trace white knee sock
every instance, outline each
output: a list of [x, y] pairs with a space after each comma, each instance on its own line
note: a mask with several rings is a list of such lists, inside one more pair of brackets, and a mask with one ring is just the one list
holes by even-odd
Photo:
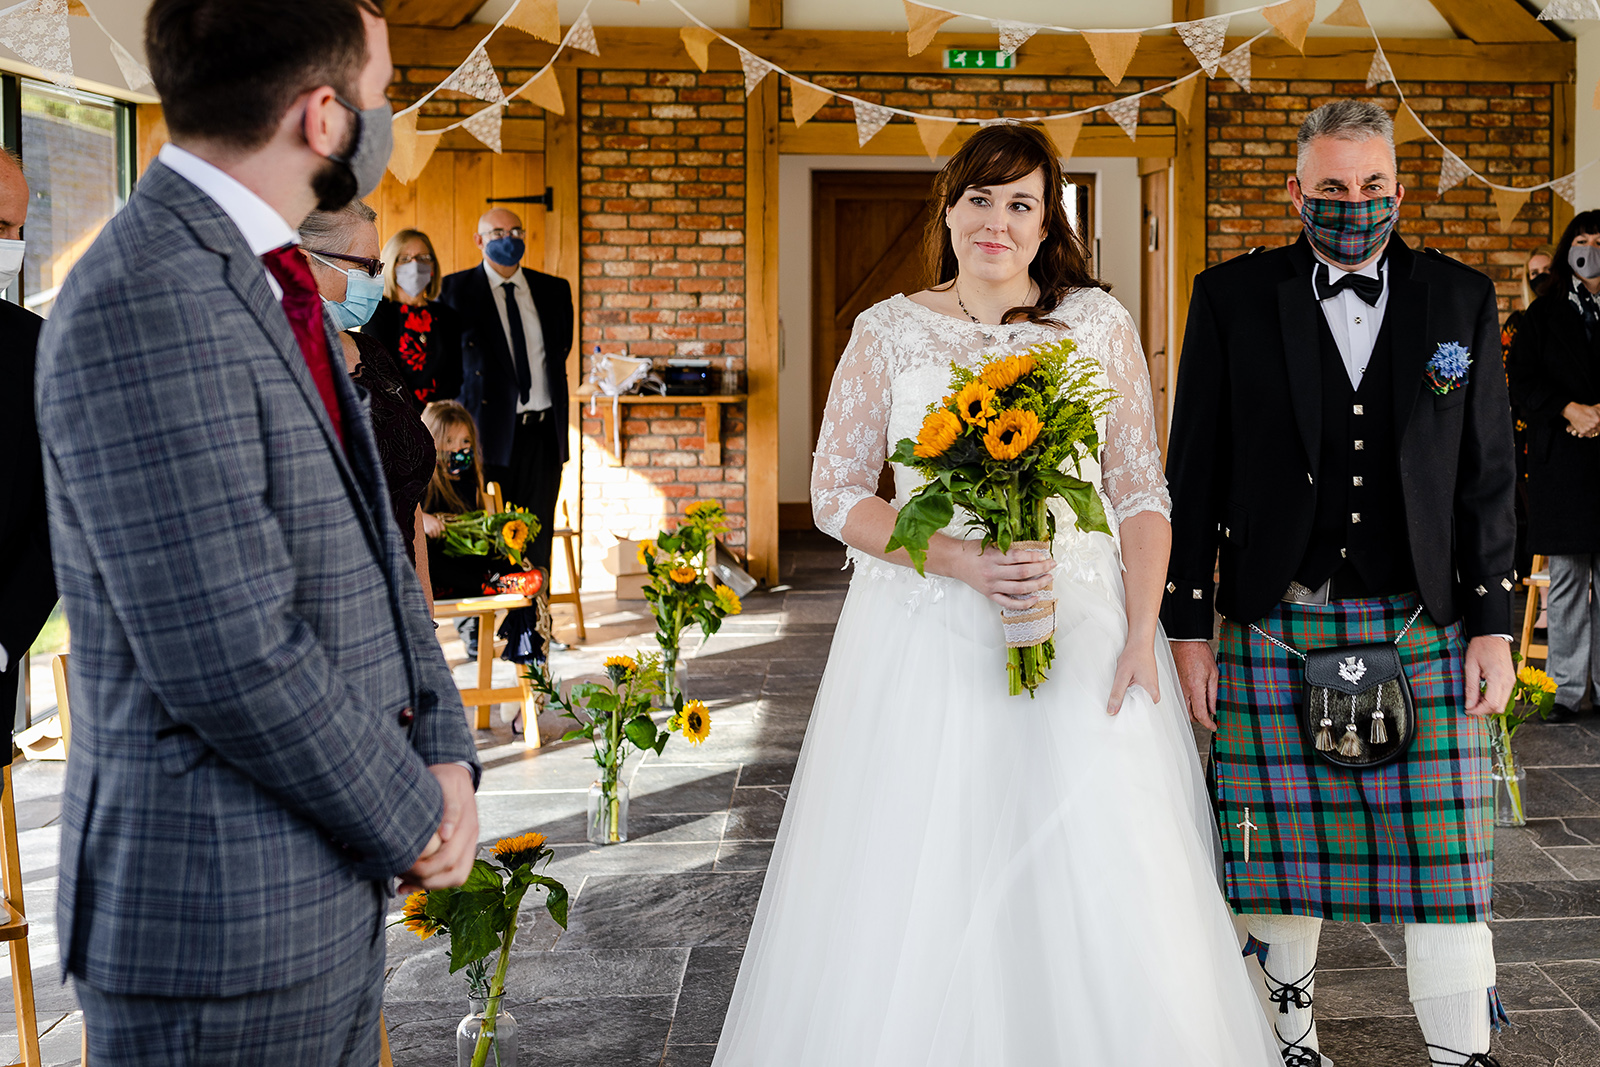
[[1407, 973], [1410, 997], [1433, 1063], [1453, 1067], [1466, 1063], [1470, 1055], [1489, 1052], [1491, 1031], [1491, 991], [1497, 982], [1491, 932], [1485, 923], [1428, 923], [1406, 925]]
[[1319, 1049], [1312, 1007], [1298, 1007], [1288, 997], [1292, 992], [1283, 988], [1288, 984], [1303, 989], [1308, 1000], [1314, 992], [1314, 979], [1306, 979], [1315, 969], [1322, 920], [1314, 917], [1290, 915], [1245, 914], [1244, 919], [1251, 937], [1269, 947], [1264, 968], [1269, 992], [1277, 992], [1281, 1002], [1269, 1010], [1269, 1020], [1274, 1027], [1281, 1045], [1297, 1045], [1313, 1050]]

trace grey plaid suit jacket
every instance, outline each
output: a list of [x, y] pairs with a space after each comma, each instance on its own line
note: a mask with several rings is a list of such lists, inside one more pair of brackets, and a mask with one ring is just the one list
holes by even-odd
[[345, 442], [341, 448], [265, 270], [226, 213], [193, 185], [158, 162], [73, 271], [41, 336], [36, 390], [56, 572], [72, 634], [73, 747], [65, 784], [58, 901], [62, 969], [106, 993], [218, 998], [287, 987], [326, 972], [372, 944], [389, 878], [409, 867], [440, 823], [442, 794], [428, 764], [476, 760], [475, 746], [387, 501], [365, 397], [342, 372], [337, 336], [329, 329]]

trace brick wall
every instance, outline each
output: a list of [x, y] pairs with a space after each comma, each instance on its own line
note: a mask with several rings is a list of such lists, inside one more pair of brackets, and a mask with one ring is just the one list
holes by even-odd
[[[1255, 246], [1277, 246], [1295, 241], [1301, 229], [1284, 182], [1295, 166], [1295, 131], [1308, 110], [1339, 97], [1381, 98], [1392, 111], [1397, 101], [1392, 85], [1370, 92], [1363, 83], [1254, 80], [1249, 94], [1225, 79], [1210, 83], [1208, 98], [1207, 261], [1214, 265]], [[1509, 312], [1519, 291], [1518, 274], [1529, 248], [1551, 242], [1551, 191], [1535, 192], [1507, 233], [1502, 233], [1490, 190], [1471, 179], [1440, 197], [1436, 191], [1442, 151], [1433, 141], [1414, 141], [1397, 146], [1401, 182], [1406, 188], [1399, 231], [1412, 245], [1432, 246], [1485, 272], [1496, 281], [1502, 315]], [[1475, 170], [1503, 185], [1531, 185], [1552, 179], [1555, 149], [1551, 83], [1403, 83], [1401, 87], [1417, 116]]]

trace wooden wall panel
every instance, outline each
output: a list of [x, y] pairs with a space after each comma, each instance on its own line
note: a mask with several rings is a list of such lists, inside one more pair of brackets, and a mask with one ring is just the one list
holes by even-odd
[[474, 242], [478, 220], [487, 209], [487, 199], [492, 193], [492, 181], [493, 153], [486, 150], [475, 152], [454, 152], [454, 200], [453, 204], [454, 232], [450, 253], [440, 252], [449, 258], [451, 270], [461, 270], [481, 261], [481, 255]]
[[416, 227], [429, 235], [441, 260], [438, 268], [447, 273], [459, 269], [454, 249], [454, 226], [455, 218], [454, 195], [455, 153], [437, 152], [416, 181]]
[[[478, 218], [488, 209], [488, 196], [520, 196], [544, 192], [544, 155], [532, 152], [507, 152], [497, 155], [485, 149], [469, 151], [437, 151], [421, 175], [409, 185], [402, 185], [389, 173], [369, 203], [378, 213], [379, 240], [385, 240], [398, 229], [412, 227], [427, 233], [434, 243], [444, 274], [467, 269], [482, 261], [473, 241]], [[545, 269], [545, 209], [540, 205], [505, 205], [522, 217], [527, 234], [526, 264], [537, 269]]]

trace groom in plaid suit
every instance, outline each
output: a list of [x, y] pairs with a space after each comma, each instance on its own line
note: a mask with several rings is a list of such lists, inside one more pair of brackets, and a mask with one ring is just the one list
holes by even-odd
[[477, 850], [475, 746], [389, 505], [365, 399], [353, 388], [293, 231], [314, 206], [332, 210], [376, 186], [388, 156], [390, 58], [378, 0], [155, 0], [148, 14], [146, 49], [173, 138], [65, 284], [40, 343], [37, 406], [58, 582], [72, 631], [73, 749], [65, 783], [58, 912], [63, 970], [74, 976], [95, 1064], [371, 1065], [377, 1061], [387, 907], [395, 877], [426, 888], [462, 884]]

